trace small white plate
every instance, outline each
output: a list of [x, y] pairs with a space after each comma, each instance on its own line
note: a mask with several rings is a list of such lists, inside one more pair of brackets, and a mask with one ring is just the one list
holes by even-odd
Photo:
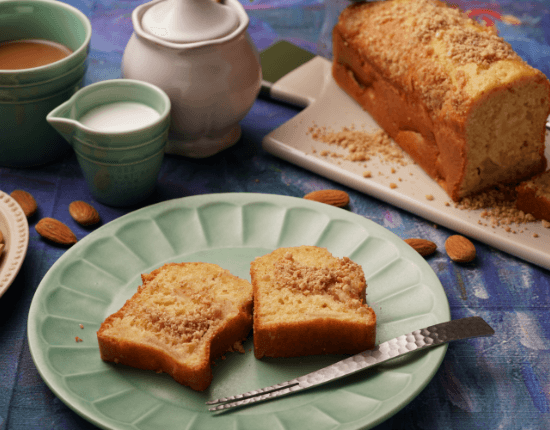
[[20, 206], [14, 199], [4, 192], [0, 191], [0, 230], [3, 236], [5, 247], [3, 251], [0, 255], [0, 297], [4, 294], [14, 280], [20, 269], [27, 252], [29, 237], [29, 228], [26, 216]]

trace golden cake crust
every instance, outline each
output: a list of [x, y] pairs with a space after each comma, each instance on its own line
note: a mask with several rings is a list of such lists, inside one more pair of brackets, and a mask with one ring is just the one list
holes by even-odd
[[500, 183], [516, 183], [544, 170], [546, 165], [544, 154], [545, 123], [550, 110], [550, 84], [544, 74], [525, 63], [502, 38], [444, 3], [430, 0], [388, 0], [376, 2], [355, 3], [343, 11], [333, 32], [333, 76], [338, 85], [367, 110], [384, 130], [432, 177], [439, 183], [454, 201]]
[[339, 259], [331, 255], [326, 249], [312, 246], [280, 248], [271, 253], [257, 259], [251, 263], [251, 276], [254, 293], [254, 349], [256, 357], [290, 357], [323, 354], [354, 354], [374, 347], [376, 330], [376, 317], [374, 311], [364, 303], [365, 279], [361, 267], [347, 258]]
[[[233, 346], [247, 337], [252, 327], [252, 287], [249, 282], [238, 278], [216, 265], [207, 263], [170, 263], [142, 276], [143, 284], [121, 309], [105, 319], [97, 333], [101, 357], [104, 361], [115, 362], [142, 369], [168, 373], [179, 383], [200, 391], [206, 389], [212, 381], [211, 361], [226, 352], [233, 350]], [[164, 283], [172, 286], [159, 285], [162, 277], [167, 278]], [[197, 302], [192, 307], [189, 302]]]

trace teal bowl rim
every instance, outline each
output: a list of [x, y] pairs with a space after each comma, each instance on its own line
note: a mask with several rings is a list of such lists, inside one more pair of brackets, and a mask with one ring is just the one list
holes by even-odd
[[119, 163], [113, 162], [113, 163], [97, 161], [89, 158], [76, 150], [74, 152], [76, 153], [77, 157], [81, 157], [90, 163], [107, 167], [119, 167], [130, 166], [148, 162], [152, 159], [159, 156], [161, 153], [163, 157], [165, 150], [163, 147], [161, 150], [146, 158], [136, 161], [128, 163]]
[[153, 84], [144, 81], [124, 78], [118, 78], [114, 79], [104, 80], [86, 86], [82, 88], [70, 98], [81, 97], [87, 93], [92, 91], [99, 87], [106, 86], [115, 86], [120, 85], [124, 86], [137, 85], [149, 88], [158, 93], [165, 102], [165, 108], [157, 120], [152, 123], [142, 126], [142, 127], [124, 131], [99, 131], [86, 126], [73, 119], [67, 120], [79, 123], [79, 127], [83, 130], [92, 135], [101, 136], [110, 136], [131, 135], [140, 133], [144, 130], [162, 123], [163, 122], [169, 120], [171, 109], [171, 101], [167, 94], [159, 87]]
[[20, 98], [16, 100], [9, 101], [5, 101], [0, 99], [0, 106], [11, 105], [20, 105], [33, 104], [45, 101], [57, 97], [64, 92], [70, 91], [74, 91], [74, 88], [78, 86], [81, 82], [84, 76], [82, 75], [64, 88], [58, 91], [39, 98]]
[[[20, 84], [10, 85], [0, 85], [0, 90], [4, 90], [7, 89], [11, 90], [24, 89], [42, 85], [53, 82], [57, 80], [62, 80], [67, 76], [74, 73], [78, 69], [83, 68], [82, 76], [86, 73], [88, 57], [86, 57], [74, 67], [63, 74], [50, 79], [25, 84], [21, 85]], [[32, 69], [20, 69], [23, 70], [30, 70]], [[39, 68], [33, 68], [32, 70], [35, 70]], [[6, 71], [0, 69], [0, 72]]]
[[86, 28], [86, 39], [77, 50], [74, 51], [68, 56], [55, 62], [33, 68], [8, 70], [6, 69], [0, 69], [0, 76], [14, 74], [22, 75], [34, 73], [38, 71], [51, 69], [56, 67], [63, 62], [69, 62], [75, 57], [81, 55], [83, 51], [87, 51], [91, 40], [92, 32], [92, 26], [90, 20], [85, 14], [75, 7], [61, 1], [43, 0], [1, 0], [0, 4], [6, 4], [10, 3], [20, 5], [27, 3], [39, 3], [68, 10], [80, 17]]

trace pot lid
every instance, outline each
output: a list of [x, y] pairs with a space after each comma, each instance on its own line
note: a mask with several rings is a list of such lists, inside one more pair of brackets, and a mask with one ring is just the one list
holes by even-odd
[[149, 33], [168, 42], [181, 43], [189, 43], [212, 40], [226, 36], [235, 30], [239, 24], [239, 18], [235, 10], [226, 5], [219, 3], [215, 0], [164, 0], [154, 4], [145, 11], [141, 23], [143, 29]]

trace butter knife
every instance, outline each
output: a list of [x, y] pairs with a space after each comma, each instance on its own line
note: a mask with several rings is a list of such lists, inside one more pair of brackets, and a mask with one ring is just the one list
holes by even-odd
[[219, 411], [272, 399], [314, 387], [352, 374], [414, 351], [425, 349], [453, 341], [476, 337], [494, 335], [494, 330], [480, 317], [468, 317], [434, 325], [405, 334], [377, 345], [374, 349], [365, 351], [313, 372], [278, 384], [241, 394], [222, 398], [206, 402], [207, 405], [216, 405], [208, 410], [212, 411]]

